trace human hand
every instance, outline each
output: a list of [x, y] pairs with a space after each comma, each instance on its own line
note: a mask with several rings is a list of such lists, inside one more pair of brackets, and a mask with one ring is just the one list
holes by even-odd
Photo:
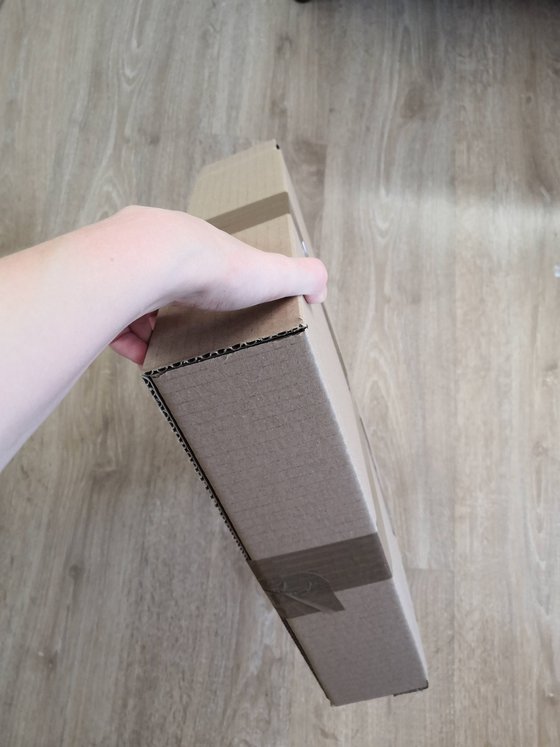
[[[292, 258], [255, 249], [200, 220], [181, 212], [131, 206], [106, 219], [0, 259], [0, 317], [11, 320], [4, 330], [2, 353], [5, 375], [0, 395], [0, 469], [55, 407], [101, 351], [110, 343], [117, 352], [139, 364], [143, 363], [158, 308], [176, 301], [202, 309], [233, 310], [289, 296], [303, 295], [312, 303], [322, 301], [326, 294], [327, 271], [318, 259]], [[42, 362], [41, 377], [36, 377], [37, 360]]]
[[140, 317], [129, 325], [110, 343], [110, 347], [120, 355], [140, 365], [142, 364], [145, 358], [150, 339], [155, 326], [157, 311], [153, 311]]
[[[162, 267], [167, 259], [168, 272], [164, 274], [163, 302], [157, 306], [176, 301], [207, 310], [234, 310], [285, 297], [303, 295], [309, 303], [320, 303], [326, 298], [327, 272], [322, 262], [315, 258], [291, 258], [281, 254], [260, 251], [217, 229], [206, 222], [185, 213], [133, 206], [125, 209], [113, 217], [115, 231], [121, 232], [127, 244], [136, 242], [144, 247], [151, 242], [151, 251], [162, 255]], [[113, 350], [136, 363], [143, 364], [158, 310], [152, 309], [133, 321], [110, 343]]]

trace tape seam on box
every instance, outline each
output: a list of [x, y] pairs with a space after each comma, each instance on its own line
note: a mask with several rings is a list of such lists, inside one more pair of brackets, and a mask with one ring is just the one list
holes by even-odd
[[368, 585], [390, 579], [392, 572], [385, 555], [378, 533], [369, 534], [249, 562], [253, 571], [282, 618], [292, 618], [319, 612], [335, 612], [345, 609], [334, 592]]

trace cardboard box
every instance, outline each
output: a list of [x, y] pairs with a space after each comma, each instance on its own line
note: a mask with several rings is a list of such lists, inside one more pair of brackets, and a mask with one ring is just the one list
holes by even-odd
[[[332, 704], [336, 705], [427, 688], [426, 665], [399, 552], [382, 496], [366, 434], [352, 399], [342, 361], [323, 307], [295, 297], [234, 312], [202, 312], [172, 306], [160, 312], [146, 360], [145, 381], [214, 500], [254, 572]], [[280, 149], [271, 141], [202, 169], [188, 211], [258, 248], [296, 256], [308, 253], [311, 247]]]

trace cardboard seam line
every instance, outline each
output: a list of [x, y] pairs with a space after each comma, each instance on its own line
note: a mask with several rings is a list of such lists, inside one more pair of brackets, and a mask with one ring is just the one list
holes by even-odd
[[[214, 505], [217, 509], [241, 552], [250, 565], [252, 560], [245, 548], [226, 512], [216, 494], [180, 428], [170, 412], [161, 394], [149, 374], [143, 374], [143, 379], [160, 410], [165, 417], [194, 467], [197, 474], [211, 498]], [[317, 674], [315, 669], [287, 620], [278, 616], [323, 691], [328, 700], [332, 703], [330, 698]], [[256, 578], [261, 589], [271, 604], [270, 599]], [[269, 339], [275, 339], [276, 335]]]
[[221, 356], [231, 354], [252, 347], [267, 343], [274, 340], [281, 339], [285, 337], [302, 333], [307, 329], [307, 325], [301, 324], [296, 327], [250, 341], [235, 344], [212, 352], [199, 355], [170, 364], [165, 365], [149, 371], [145, 372], [142, 377], [146, 383], [170, 371], [186, 366], [213, 359]]

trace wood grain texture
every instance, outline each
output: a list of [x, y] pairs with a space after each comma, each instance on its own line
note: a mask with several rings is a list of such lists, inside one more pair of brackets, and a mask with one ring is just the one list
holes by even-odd
[[560, 744], [560, 453], [559, 282], [552, 274], [560, 255], [560, 10], [558, 3], [318, 0], [301, 5], [290, 0], [55, 2], [7, 1], [0, 5], [0, 200], [0, 252], [7, 253], [107, 215], [133, 202], [183, 209], [199, 167], [246, 145], [276, 137], [282, 144], [317, 250], [331, 271], [328, 307], [377, 458], [406, 563], [431, 671], [431, 687], [423, 693], [333, 709], [326, 702], [131, 365], [105, 352], [0, 477], [0, 742], [11, 747], [151, 745], [256, 747], [554, 745]]

